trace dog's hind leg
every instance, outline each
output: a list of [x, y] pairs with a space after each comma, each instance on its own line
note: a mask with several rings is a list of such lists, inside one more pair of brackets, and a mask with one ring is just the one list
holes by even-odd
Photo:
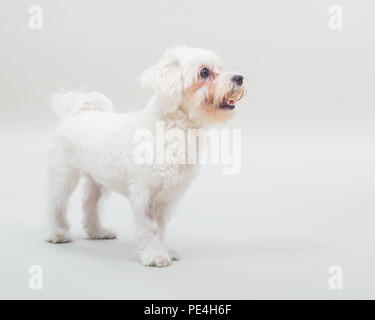
[[104, 196], [108, 193], [107, 189], [94, 181], [91, 177], [87, 176], [87, 179], [83, 195], [83, 199], [82, 206], [84, 214], [83, 221], [83, 225], [88, 237], [92, 239], [112, 239], [116, 238], [116, 234], [112, 230], [102, 227], [99, 217], [99, 208]]
[[47, 240], [54, 243], [61, 243], [70, 242], [71, 238], [69, 232], [69, 223], [67, 219], [67, 209], [68, 201], [75, 188], [77, 186], [80, 174], [79, 170], [65, 165], [58, 166], [50, 166], [49, 173], [48, 200], [47, 211], [49, 223], [49, 232]]

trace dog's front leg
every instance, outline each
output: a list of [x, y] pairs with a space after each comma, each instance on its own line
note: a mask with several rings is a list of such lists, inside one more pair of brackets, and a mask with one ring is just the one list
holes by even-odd
[[[175, 208], [177, 200], [177, 195], [175, 194], [176, 198], [172, 202], [171, 200], [167, 201], [160, 200], [155, 202], [154, 208], [155, 206], [155, 213], [159, 227], [159, 233], [161, 241], [164, 239], [166, 227], [167, 222], [172, 213], [172, 212]], [[180, 257], [178, 253], [174, 250], [170, 248], [168, 250], [169, 255], [172, 260], [180, 260]]]
[[142, 191], [138, 189], [132, 191], [129, 197], [135, 216], [136, 230], [136, 236], [137, 246], [141, 261], [146, 266], [152, 266], [163, 267], [167, 266], [171, 263], [171, 259], [167, 251], [162, 243], [162, 236], [163, 228], [158, 222], [155, 211], [154, 199], [151, 197], [149, 192], [145, 190]]

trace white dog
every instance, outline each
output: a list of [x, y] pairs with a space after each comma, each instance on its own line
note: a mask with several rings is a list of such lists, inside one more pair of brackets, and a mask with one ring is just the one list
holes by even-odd
[[50, 138], [47, 147], [48, 156], [49, 196], [48, 200], [49, 234], [48, 241], [55, 243], [62, 243], [71, 241], [66, 213], [68, 200], [77, 185], [79, 179], [82, 175], [87, 179], [83, 200], [84, 219], [83, 224], [88, 237], [96, 239], [112, 239], [116, 237], [115, 233], [101, 225], [98, 214], [98, 207], [104, 195], [113, 190], [127, 197], [134, 212], [136, 224], [136, 238], [141, 261], [146, 266], [168, 266], [171, 261], [178, 258], [175, 252], [166, 249], [162, 243], [166, 222], [176, 202], [180, 199], [197, 172], [197, 166], [190, 164], [185, 165], [160, 163], [136, 165], [132, 154], [135, 148], [134, 135], [137, 129], [145, 128], [155, 132], [155, 121], [164, 121], [165, 128], [177, 128], [185, 131], [190, 128], [200, 128], [232, 118], [234, 114], [235, 102], [241, 99], [245, 91], [242, 76], [223, 72], [219, 58], [214, 52], [197, 48], [178, 47], [166, 51], [160, 61], [142, 74], [141, 80], [143, 84], [154, 88], [154, 94], [142, 112], [120, 114], [112, 111], [112, 103], [103, 94], [95, 92], [84, 94], [70, 92], [56, 94], [52, 100], [52, 108], [61, 119], [58, 126]]

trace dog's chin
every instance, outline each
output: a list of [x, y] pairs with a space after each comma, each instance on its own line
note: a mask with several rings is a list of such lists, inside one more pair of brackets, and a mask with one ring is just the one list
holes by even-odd
[[214, 112], [212, 119], [212, 123], [221, 123], [225, 122], [230, 119], [233, 118], [236, 112], [235, 110], [235, 106], [234, 104], [222, 103], [217, 107], [216, 112]]
[[234, 117], [235, 113], [235, 105], [232, 103], [227, 103], [223, 102], [219, 104], [205, 104], [200, 106], [195, 114], [195, 118], [200, 124], [205, 125], [213, 125], [218, 123], [222, 123]]

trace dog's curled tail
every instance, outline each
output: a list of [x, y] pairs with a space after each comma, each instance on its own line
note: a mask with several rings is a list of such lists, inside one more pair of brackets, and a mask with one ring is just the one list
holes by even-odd
[[60, 91], [55, 93], [51, 98], [50, 106], [54, 112], [58, 117], [63, 118], [69, 117], [82, 111], [99, 111], [112, 112], [113, 110], [112, 102], [100, 92], [79, 93], [75, 92], [64, 92]]

